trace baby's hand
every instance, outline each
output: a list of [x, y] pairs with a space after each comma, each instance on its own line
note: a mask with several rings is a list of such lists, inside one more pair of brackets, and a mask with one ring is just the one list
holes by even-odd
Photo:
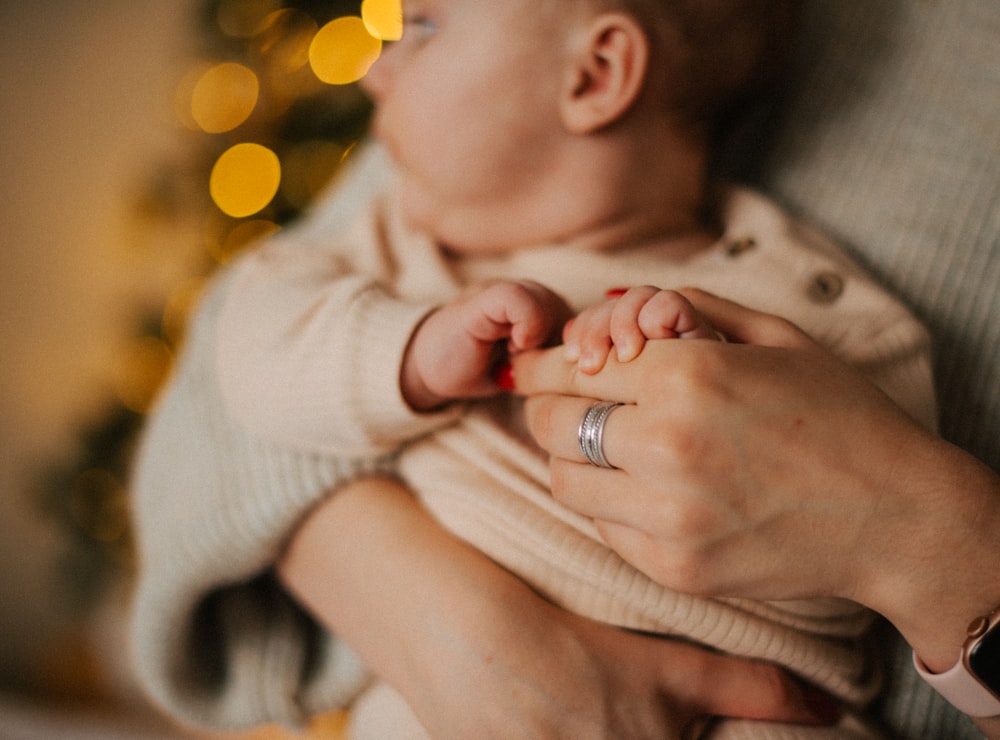
[[638, 357], [648, 339], [688, 338], [719, 339], [718, 335], [711, 326], [679, 292], [643, 285], [625, 291], [608, 291], [609, 300], [585, 310], [566, 325], [563, 335], [567, 359], [578, 362], [581, 371], [592, 375], [602, 369], [613, 346], [619, 362], [626, 362]]
[[434, 311], [416, 331], [405, 354], [401, 379], [404, 397], [416, 410], [429, 410], [450, 400], [485, 397], [498, 391], [492, 372], [512, 353], [544, 346], [558, 341], [562, 327], [572, 314], [564, 300], [546, 287], [532, 281], [497, 281], [470, 286], [454, 301]]

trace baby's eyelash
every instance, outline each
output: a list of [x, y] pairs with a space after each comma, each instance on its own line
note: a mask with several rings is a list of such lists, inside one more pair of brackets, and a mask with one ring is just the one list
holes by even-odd
[[425, 35], [431, 33], [437, 29], [436, 23], [427, 17], [422, 15], [404, 15], [403, 18], [404, 37], [409, 29], [415, 33]]

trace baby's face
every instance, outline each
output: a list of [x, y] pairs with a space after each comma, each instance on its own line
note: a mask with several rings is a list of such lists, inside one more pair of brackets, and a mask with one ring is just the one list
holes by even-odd
[[564, 23], [551, 10], [543, 14], [534, 0], [403, 0], [404, 32], [402, 40], [389, 46], [363, 83], [377, 104], [375, 132], [388, 148], [400, 171], [404, 211], [410, 223], [453, 247], [472, 251], [516, 246], [525, 239], [544, 174], [557, 164], [554, 143], [562, 132], [558, 103], [559, 88], [567, 82], [563, 70], [568, 41]]

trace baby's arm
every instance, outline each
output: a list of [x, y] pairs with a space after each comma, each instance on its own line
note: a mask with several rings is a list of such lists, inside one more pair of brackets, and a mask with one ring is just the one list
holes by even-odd
[[454, 301], [432, 312], [415, 332], [404, 355], [400, 380], [403, 397], [417, 411], [431, 410], [451, 400], [486, 397], [498, 392], [493, 373], [510, 353], [541, 347], [557, 337], [572, 313], [562, 298], [540, 284], [530, 281], [497, 281], [472, 286]]
[[342, 484], [359, 477], [393, 471], [393, 459], [357, 459], [281, 446], [251, 434], [229, 414], [219, 392], [216, 359], [218, 312], [227, 295], [234, 272], [225, 269], [215, 279], [202, 300], [190, 326], [171, 379], [148, 420], [133, 463], [130, 492], [139, 566], [132, 605], [132, 647], [138, 679], [157, 704], [187, 723], [218, 729], [247, 727], [268, 722], [300, 723], [311, 714], [347, 704], [370, 678], [366, 666], [336, 636], [319, 632], [274, 580], [271, 569], [298, 523]]
[[638, 356], [647, 340], [678, 338], [720, 339], [720, 337], [711, 326], [680, 293], [651, 286], [641, 286], [625, 290], [612, 290], [607, 293], [608, 300], [583, 311], [565, 327], [563, 338], [568, 359], [578, 362], [580, 370], [588, 374], [598, 373], [603, 367], [613, 346], [619, 362], [627, 362]]

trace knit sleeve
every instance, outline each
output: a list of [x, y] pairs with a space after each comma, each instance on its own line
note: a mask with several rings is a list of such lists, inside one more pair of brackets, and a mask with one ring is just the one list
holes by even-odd
[[437, 413], [415, 413], [403, 397], [399, 382], [404, 353], [416, 328], [435, 305], [434, 295], [402, 295], [399, 288], [401, 264], [415, 263], [414, 250], [426, 251], [425, 266], [436, 259], [432, 246], [415, 239], [400, 246], [398, 239], [389, 237], [383, 209], [389, 207], [376, 198], [356, 214], [351, 225], [304, 238], [294, 230], [258, 248], [235, 265], [230, 288], [219, 312], [216, 367], [223, 401], [230, 413], [256, 437], [329, 455], [382, 455], [455, 419], [457, 408]]
[[132, 493], [140, 564], [131, 625], [136, 670], [142, 684], [157, 704], [182, 721], [217, 728], [235, 728], [276, 721], [295, 723], [318, 711], [346, 705], [367, 678], [359, 658], [335, 637], [321, 631], [279, 587], [270, 569], [290, 531], [339, 481], [387, 466], [387, 460], [360, 460], [321, 455], [270, 444], [248, 433], [228, 415], [218, 393], [213, 358], [217, 314], [232, 275], [226, 273], [207, 294], [191, 327], [176, 371], [144, 431], [133, 470]]

